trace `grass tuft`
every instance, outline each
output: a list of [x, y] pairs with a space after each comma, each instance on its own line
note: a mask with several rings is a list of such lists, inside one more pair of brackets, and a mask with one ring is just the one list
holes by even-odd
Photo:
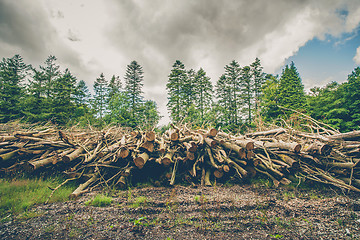
[[89, 205], [97, 207], [105, 207], [111, 205], [111, 204], [113, 200], [111, 197], [106, 196], [102, 194], [99, 194], [95, 196], [93, 200], [88, 200], [90, 201], [85, 202], [85, 205]]

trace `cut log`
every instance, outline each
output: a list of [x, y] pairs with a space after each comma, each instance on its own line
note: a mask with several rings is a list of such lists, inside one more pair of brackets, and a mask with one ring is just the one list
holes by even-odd
[[231, 150], [235, 152], [240, 158], [240, 159], [244, 159], [246, 158], [246, 154], [245, 150], [241, 147], [235, 144], [227, 142], [221, 140], [220, 143], [220, 145], [229, 150]]
[[72, 193], [70, 194], [69, 199], [73, 199], [73, 200], [78, 198], [79, 196], [85, 192], [87, 191], [85, 189], [92, 183], [96, 181], [97, 177], [96, 173], [95, 175], [94, 173], [90, 179], [89, 179], [84, 183], [79, 185], [77, 189]]
[[299, 153], [301, 149], [301, 145], [295, 142], [291, 142], [291, 143], [279, 141], [280, 142], [265, 142], [264, 145], [265, 148], [277, 148], [292, 151], [296, 153]]
[[251, 140], [247, 140], [243, 139], [245, 140], [236, 140], [235, 143], [245, 149], [249, 151], [253, 150], [254, 148], [254, 142]]
[[145, 152], [144, 152], [140, 154], [134, 159], [134, 164], [140, 169], [142, 169], [146, 163], [149, 159], [149, 155]]

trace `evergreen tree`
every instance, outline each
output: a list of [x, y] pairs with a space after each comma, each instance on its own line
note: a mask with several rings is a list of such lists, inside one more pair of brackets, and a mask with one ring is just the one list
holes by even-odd
[[151, 100], [146, 100], [142, 105], [141, 110], [141, 114], [143, 117], [143, 121], [140, 122], [140, 127], [144, 129], [151, 129], [155, 127], [158, 123], [161, 117], [159, 111], [158, 113], [156, 102]]
[[186, 114], [186, 110], [184, 104], [184, 85], [187, 80], [187, 75], [184, 64], [180, 60], [176, 60], [170, 73], [168, 82], [166, 86], [168, 93], [168, 100], [167, 107], [170, 113], [170, 117], [174, 122], [178, 122], [184, 118]]
[[143, 72], [142, 68], [136, 61], [132, 61], [127, 67], [125, 77], [125, 91], [129, 96], [131, 100], [130, 106], [131, 112], [131, 116], [135, 119], [139, 118], [138, 117], [138, 111], [143, 98], [142, 96], [143, 92], [142, 90], [143, 84]]
[[262, 88], [265, 81], [263, 70], [263, 67], [262, 67], [259, 59], [257, 57], [254, 62], [250, 65], [251, 69], [251, 76], [253, 83], [253, 90], [255, 97], [254, 101], [255, 103], [255, 112], [257, 112], [259, 107], [262, 93]]
[[228, 85], [230, 91], [229, 98], [230, 96], [228, 110], [229, 108], [229, 116], [230, 124], [237, 125], [240, 123], [239, 118], [239, 109], [241, 105], [241, 86], [240, 77], [241, 69], [239, 64], [237, 61], [233, 60], [230, 64], [225, 66], [226, 85]]
[[250, 67], [246, 66], [242, 68], [241, 73], [241, 98], [243, 102], [244, 109], [243, 111], [247, 116], [247, 121], [250, 125], [252, 121], [252, 117], [251, 115], [252, 111], [253, 95], [253, 91], [251, 78]]
[[22, 57], [20, 55], [16, 55], [11, 58], [4, 59], [0, 63], [0, 122], [6, 122], [10, 120], [19, 118], [23, 115], [22, 110], [21, 101], [23, 100], [24, 92], [24, 88], [22, 84], [27, 75], [28, 66], [23, 61]]
[[45, 92], [47, 98], [52, 97], [53, 83], [60, 75], [60, 73], [59, 66], [55, 63], [57, 59], [55, 56], [50, 55], [46, 60], [45, 62], [45, 66], [40, 66], [40, 69], [43, 71], [45, 80]]
[[260, 103], [261, 101], [262, 116], [263, 116], [265, 120], [269, 121], [278, 117], [280, 113], [278, 106], [279, 102], [279, 85], [280, 81], [278, 78], [278, 76], [274, 76], [270, 74], [267, 74], [265, 78], [265, 82], [263, 85], [262, 90], [263, 94], [261, 96]]
[[101, 122], [107, 110], [108, 97], [108, 93], [109, 91], [108, 87], [108, 83], [103, 73], [101, 73], [99, 77], [96, 80], [93, 86], [95, 94], [94, 93], [93, 102], [93, 107], [96, 113], [100, 118]]
[[74, 115], [75, 108], [74, 97], [76, 90], [76, 79], [67, 68], [64, 73], [61, 77], [57, 78], [52, 84], [53, 85], [53, 89], [52, 114], [54, 121], [60, 124], [66, 124], [71, 120]]
[[280, 79], [279, 90], [279, 102], [278, 100], [279, 105], [290, 109], [297, 110], [302, 110], [306, 109], [306, 100], [305, 96], [304, 87], [301, 81], [301, 79], [293, 62], [290, 64], [290, 68], [287, 64], [283, 71], [282, 75]]
[[217, 102], [215, 107], [217, 110], [218, 117], [217, 120], [217, 124], [220, 126], [230, 125], [231, 124], [230, 119], [230, 113], [231, 95], [231, 90], [230, 86], [227, 82], [227, 79], [225, 74], [223, 74], [218, 80], [216, 85], [215, 87]]
[[113, 75], [109, 83], [109, 97], [108, 95], [109, 100], [115, 95], [119, 93], [121, 90], [122, 86], [119, 76], [117, 76]]
[[200, 123], [203, 123], [205, 119], [205, 114], [210, 110], [212, 102], [212, 91], [213, 91], [211, 82], [209, 77], [205, 75], [207, 74], [206, 73], [201, 67], [196, 73], [192, 90], [195, 94], [192, 94], [195, 96], [194, 101], [194, 103], [197, 109], [197, 111], [200, 116], [199, 121], [200, 119]]

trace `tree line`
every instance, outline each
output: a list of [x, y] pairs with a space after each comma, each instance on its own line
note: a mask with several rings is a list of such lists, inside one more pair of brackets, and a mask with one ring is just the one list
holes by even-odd
[[113, 123], [128, 127], [135, 127], [150, 128], [156, 125], [161, 117], [154, 101], [144, 99], [142, 90], [143, 84], [143, 73], [142, 68], [136, 61], [132, 61], [127, 67], [126, 71], [124, 87], [119, 77], [114, 75], [111, 78], [109, 82], [102, 72], [93, 84], [94, 94], [91, 94], [84, 80], [78, 81], [68, 68], [61, 72], [55, 56], [49, 56], [46, 60], [43, 65], [36, 68], [25, 63], [20, 55], [15, 55], [11, 58], [3, 58], [0, 64], [0, 122], [6, 122], [17, 119], [21, 119], [28, 122], [42, 122], [51, 121], [54, 123], [63, 125], [84, 124], [91, 124], [101, 126], [105, 124]]
[[[255, 118], [270, 122], [289, 117], [294, 112], [286, 109], [291, 109], [311, 116], [343, 131], [347, 131], [359, 128], [360, 118], [360, 67], [355, 68], [344, 83], [332, 82], [325, 86], [312, 88], [309, 93], [305, 92], [300, 76], [294, 63], [285, 66], [280, 76], [265, 73], [257, 57], [250, 65], [241, 67], [239, 63], [234, 60], [224, 67], [224, 72], [213, 86], [210, 78], [203, 68], [196, 70], [192, 69], [188, 70], [181, 61], [176, 60], [170, 71], [166, 86], [168, 97], [167, 107], [173, 122], [191, 123], [195, 127], [213, 126], [230, 131], [238, 131], [255, 126]], [[90, 124], [102, 126], [106, 124], [116, 124], [126, 127], [154, 128], [161, 118], [155, 101], [143, 99], [144, 72], [141, 65], [134, 60], [127, 66], [125, 75], [122, 82], [119, 76], [113, 75], [108, 81], [102, 72], [95, 80], [92, 95], [83, 79], [79, 81], [68, 69], [61, 71], [55, 56], [49, 56], [41, 67], [36, 68], [25, 63], [20, 55], [15, 55], [11, 58], [3, 58], [0, 64], [0, 122], [6, 122], [16, 119], [21, 119], [28, 122], [40, 122], [51, 121], [57, 124]]]
[[347, 131], [359, 129], [360, 117], [360, 68], [356, 67], [348, 77], [347, 81], [341, 84], [333, 81], [324, 87], [315, 87], [306, 93], [299, 73], [293, 61], [282, 70], [281, 76], [264, 73], [259, 58], [249, 65], [241, 67], [239, 63], [234, 60], [224, 67], [224, 71], [213, 88], [210, 79], [202, 68], [197, 71], [187, 70], [182, 62], [178, 60], [174, 63], [167, 82], [168, 100], [167, 106], [173, 122], [189, 122], [196, 126], [210, 125], [230, 131], [240, 131], [250, 127], [254, 127], [254, 117], [269, 122], [274, 122], [288, 117], [295, 112], [307, 114], [315, 119], [320, 120], [342, 131]]

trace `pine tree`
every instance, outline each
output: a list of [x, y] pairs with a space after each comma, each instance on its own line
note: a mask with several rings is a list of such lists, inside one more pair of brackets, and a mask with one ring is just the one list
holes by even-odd
[[212, 91], [213, 91], [211, 82], [209, 77], [205, 75], [207, 74], [206, 73], [201, 67], [196, 73], [193, 86], [193, 92], [196, 94], [192, 94], [195, 96], [194, 101], [195, 105], [200, 116], [199, 121], [200, 119], [200, 123], [203, 123], [205, 119], [205, 114], [210, 110], [212, 103]]
[[143, 93], [142, 89], [143, 85], [143, 72], [142, 68], [136, 61], [132, 61], [127, 67], [125, 77], [125, 91], [129, 96], [131, 100], [130, 106], [131, 114], [132, 117], [137, 120], [138, 118], [138, 112], [141, 102], [142, 104], [143, 99], [142, 95]]
[[252, 114], [251, 116], [252, 111], [253, 95], [253, 88], [250, 70], [250, 66], [246, 66], [242, 68], [241, 73], [241, 98], [243, 102], [243, 107], [244, 105], [243, 111], [247, 116], [247, 121], [250, 125], [251, 124], [252, 120]]
[[74, 96], [76, 89], [76, 79], [67, 68], [62, 76], [58, 78], [52, 83], [53, 87], [52, 116], [55, 121], [60, 124], [65, 124], [74, 119], [72, 119], [75, 109]]
[[283, 71], [282, 75], [280, 79], [279, 90], [279, 105], [290, 109], [297, 110], [302, 110], [306, 109], [306, 100], [305, 96], [304, 87], [301, 81], [301, 79], [293, 62], [290, 64], [290, 68], [287, 64]]
[[93, 107], [95, 111], [99, 116], [100, 117], [100, 121], [102, 121], [107, 109], [108, 97], [108, 91], [109, 91], [108, 87], [108, 83], [103, 73], [101, 73], [100, 76], [96, 80], [93, 86], [95, 94], [94, 93], [93, 102]]
[[186, 109], [184, 105], [184, 85], [187, 80], [187, 75], [184, 64], [180, 60], [176, 60], [170, 73], [168, 82], [166, 86], [168, 93], [168, 100], [167, 107], [170, 113], [170, 116], [174, 122], [178, 122], [184, 118], [186, 114]]
[[45, 92], [47, 98], [52, 97], [53, 83], [60, 75], [60, 73], [59, 66], [55, 63], [57, 59], [55, 56], [50, 55], [46, 60], [45, 62], [45, 66], [40, 66], [40, 69], [43, 71], [45, 80]]
[[262, 93], [260, 101], [261, 103], [261, 113], [265, 120], [269, 121], [278, 117], [280, 113], [278, 106], [279, 104], [279, 85], [280, 81], [278, 78], [278, 76], [274, 76], [270, 74], [269, 74], [265, 76], [265, 81], [262, 88]]
[[257, 112], [259, 107], [261, 98], [263, 85], [265, 81], [265, 77], [263, 71], [263, 67], [262, 67], [259, 59], [257, 57], [254, 62], [250, 65], [251, 69], [251, 76], [253, 83], [253, 90], [255, 97], [254, 101], [255, 103], [255, 112]]
[[117, 76], [113, 75], [109, 83], [109, 97], [108, 95], [109, 100], [115, 95], [119, 93], [121, 90], [122, 86], [119, 76]]
[[230, 91], [229, 98], [229, 107], [228, 105], [229, 112], [229, 116], [230, 124], [237, 125], [240, 123], [239, 118], [239, 109], [241, 105], [241, 88], [240, 77], [241, 69], [239, 64], [237, 61], [233, 60], [230, 64], [225, 66], [226, 86], [228, 86]]
[[231, 94], [231, 90], [226, 77], [224, 73], [218, 80], [216, 86], [215, 85], [216, 96], [217, 100], [216, 107], [218, 113], [217, 124], [221, 126], [229, 125], [231, 124], [230, 119], [230, 114]]
[[10, 120], [19, 118], [23, 115], [22, 110], [21, 102], [24, 96], [24, 88], [22, 84], [27, 75], [27, 71], [29, 67], [23, 61], [22, 57], [20, 55], [16, 55], [11, 58], [4, 59], [0, 63], [0, 122], [6, 122]]

